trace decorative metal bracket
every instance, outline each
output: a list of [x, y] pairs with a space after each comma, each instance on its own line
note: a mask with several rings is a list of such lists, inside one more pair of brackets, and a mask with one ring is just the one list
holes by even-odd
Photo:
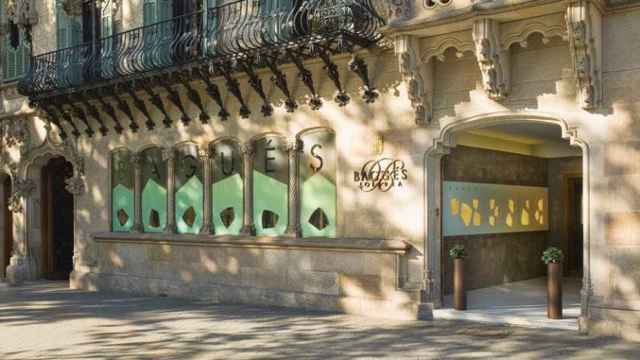
[[226, 109], [225, 109], [219, 89], [217, 85], [213, 83], [210, 79], [208, 70], [205, 68], [194, 68], [194, 75], [199, 78], [203, 81], [206, 87], [207, 94], [215, 101], [220, 108], [220, 110], [218, 113], [218, 117], [223, 121], [227, 120], [230, 115]]
[[251, 61], [244, 61], [239, 63], [241, 67], [249, 77], [249, 84], [263, 101], [263, 104], [261, 108], [261, 113], [266, 117], [270, 117], [273, 113], [273, 108], [266, 97], [266, 95], [263, 88], [261, 79], [257, 75], [252, 65]]
[[133, 101], [134, 106], [146, 117], [145, 125], [148, 130], [153, 130], [156, 126], [156, 125], [152, 118], [144, 101], [138, 96], [136, 92], [136, 88], [134, 83], [129, 83], [122, 86], [125, 87], [125, 91], [129, 94]]
[[99, 102], [102, 108], [107, 115], [111, 118], [114, 123], [114, 129], [117, 134], [121, 134], [124, 130], [123, 126], [120, 123], [115, 110], [113, 106], [105, 100], [102, 93], [98, 93], [94, 98]]
[[71, 111], [72, 116], [74, 116], [82, 121], [86, 127], [85, 132], [90, 139], [95, 133], [91, 127], [88, 121], [88, 117], [83, 108], [79, 107], [68, 97], [66, 97], [66, 102], [69, 107]]
[[192, 86], [190, 82], [192, 79], [191, 73], [187, 72], [181, 72], [183, 73], [176, 74], [176, 78], [182, 85], [186, 90], [186, 94], [190, 101], [196, 105], [200, 112], [199, 118], [202, 124], [206, 124], [211, 119], [207, 112], [200, 95], [196, 89]]
[[172, 124], [172, 120], [167, 111], [160, 95], [156, 93], [153, 89], [153, 81], [147, 79], [145, 80], [141, 80], [138, 82], [142, 90], [143, 90], [147, 93], [149, 97], [149, 101], [162, 113], [163, 117], [162, 121], [165, 127], [166, 128], [170, 128]]
[[287, 112], [291, 113], [295, 111], [298, 106], [296, 102], [293, 98], [287, 84], [286, 75], [278, 68], [277, 59], [277, 54], [271, 59], [264, 59], [267, 65], [271, 71], [273, 75], [271, 78], [272, 82], [279, 88], [286, 98], [285, 105]]
[[324, 69], [327, 70], [327, 74], [334, 84], [338, 90], [338, 94], [336, 95], [335, 100], [340, 107], [345, 106], [350, 102], [350, 98], [343, 89], [340, 79], [338, 68], [336, 64], [331, 61], [329, 52], [324, 50], [318, 50], [317, 52], [319, 57], [321, 58], [324, 64]]
[[116, 91], [111, 94], [116, 101], [116, 104], [119, 110], [121, 111], [129, 118], [130, 122], [129, 128], [135, 133], [139, 130], [139, 126], [135, 120], [134, 116], [132, 113], [131, 109], [126, 101], [119, 96]]
[[311, 71], [305, 68], [302, 59], [293, 52], [289, 50], [288, 53], [289, 57], [295, 65], [299, 72], [298, 76], [302, 81], [310, 92], [311, 93], [311, 97], [309, 101], [309, 105], [312, 110], [319, 110], [322, 105], [322, 101], [316, 91]]
[[237, 99], [240, 104], [240, 109], [239, 113], [242, 118], [249, 118], [251, 112], [245, 103], [242, 96], [239, 86], [238, 80], [231, 76], [232, 71], [228, 66], [221, 65], [217, 66], [217, 71], [222, 74], [225, 79], [225, 81], [228, 91]]
[[189, 116], [183, 104], [178, 91], [172, 87], [171, 82], [166, 79], [162, 78], [158, 79], [161, 86], [163, 86], [167, 92], [167, 99], [177, 107], [182, 114], [181, 118], [181, 122], [187, 127], [192, 120]]
[[61, 103], [58, 101], [54, 101], [51, 106], [60, 114], [64, 121], [68, 123], [72, 128], [72, 130], [71, 134], [76, 138], [78, 138], [81, 134], [69, 113], [63, 108]]
[[108, 132], [108, 129], [102, 119], [98, 110], [94, 105], [90, 103], [85, 95], [80, 92], [77, 96], [78, 99], [85, 108], [90, 115], [97, 121], [100, 126], [98, 130], [103, 136], [106, 136]]
[[354, 55], [351, 60], [349, 64], [349, 69], [355, 73], [362, 81], [365, 87], [363, 98], [366, 103], [373, 103], [379, 96], [375, 88], [371, 86], [370, 81], [368, 73], [368, 67], [366, 62], [361, 57]]

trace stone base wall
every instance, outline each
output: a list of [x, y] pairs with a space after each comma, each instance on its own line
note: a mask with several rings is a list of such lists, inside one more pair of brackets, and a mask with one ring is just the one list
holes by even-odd
[[[397, 250], [383, 249], [346, 249], [341, 246], [330, 248], [283, 246], [281, 241], [277, 245], [263, 243], [255, 245], [244, 242], [236, 245], [218, 242], [197, 244], [193, 242], [152, 240], [136, 243], [132, 241], [122, 242], [101, 239], [96, 241], [97, 264], [86, 272], [74, 271], [70, 284], [75, 288], [118, 291], [147, 295], [163, 295], [203, 300], [219, 303], [242, 303], [260, 305], [294, 307], [314, 310], [333, 311], [396, 319], [417, 319], [419, 296], [418, 291], [405, 291], [398, 288], [398, 274], [399, 254]], [[296, 243], [294, 238], [286, 244]], [[323, 242], [337, 241], [341, 240], [331, 239]]]
[[611, 308], [591, 307], [591, 317], [588, 321], [588, 333], [592, 335], [601, 335], [622, 337], [628, 340], [640, 342], [640, 309], [628, 310], [615, 309]]

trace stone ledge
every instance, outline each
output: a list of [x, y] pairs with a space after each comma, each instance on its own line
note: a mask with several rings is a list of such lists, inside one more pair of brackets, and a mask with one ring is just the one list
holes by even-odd
[[354, 238], [308, 238], [274, 237], [253, 237], [226, 235], [194, 235], [151, 233], [122, 233], [106, 232], [92, 234], [93, 240], [99, 243], [122, 243], [160, 245], [195, 246], [276, 249], [297, 249], [344, 252], [361, 252], [382, 253], [405, 254], [412, 246], [404, 239], [376, 239]]

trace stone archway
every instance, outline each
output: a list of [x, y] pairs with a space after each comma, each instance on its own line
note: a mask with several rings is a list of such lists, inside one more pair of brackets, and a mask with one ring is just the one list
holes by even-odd
[[429, 301], [436, 307], [442, 306], [443, 292], [442, 276], [443, 266], [441, 259], [441, 251], [443, 242], [442, 221], [442, 185], [441, 160], [455, 144], [453, 134], [457, 132], [498, 125], [521, 123], [536, 124], [550, 124], [560, 126], [562, 138], [569, 140], [570, 144], [580, 148], [582, 152], [583, 181], [582, 186], [583, 250], [583, 274], [581, 296], [581, 312], [579, 320], [579, 327], [581, 331], [586, 331], [587, 327], [586, 321], [590, 318], [589, 309], [590, 296], [592, 292], [590, 266], [591, 243], [590, 238], [590, 226], [591, 210], [589, 206], [590, 196], [590, 153], [588, 143], [579, 137], [577, 129], [569, 126], [566, 120], [552, 115], [533, 112], [514, 113], [510, 112], [499, 112], [479, 115], [463, 119], [455, 119], [442, 123], [432, 145], [425, 154], [425, 175], [427, 190], [427, 226], [425, 248], [426, 288]]
[[[41, 224], [39, 191], [42, 187], [40, 180], [40, 173], [43, 167], [53, 158], [62, 158], [71, 163], [73, 174], [66, 182], [66, 189], [76, 197], [84, 193], [85, 189], [84, 180], [84, 162], [77, 152], [74, 143], [69, 140], [63, 141], [58, 140], [51, 128], [47, 126], [47, 135], [42, 143], [23, 154], [19, 163], [15, 170], [15, 177], [13, 183], [13, 190], [10, 200], [10, 208], [13, 213], [14, 233], [14, 242], [15, 246], [9, 267], [7, 271], [7, 281], [12, 284], [17, 284], [25, 280], [38, 279], [42, 274], [42, 259], [38, 257], [39, 252], [34, 249], [41, 242], [40, 231]], [[77, 255], [75, 252], [73, 257], [74, 269]], [[77, 249], [76, 243], [73, 249]]]

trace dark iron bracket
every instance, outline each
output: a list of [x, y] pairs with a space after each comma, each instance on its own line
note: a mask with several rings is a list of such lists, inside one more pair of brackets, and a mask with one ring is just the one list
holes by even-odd
[[239, 113], [242, 118], [249, 118], [251, 112], [245, 103], [242, 96], [239, 86], [238, 80], [231, 76], [232, 71], [230, 67], [221, 65], [219, 65], [217, 70], [225, 79], [225, 81], [228, 91], [239, 101], [240, 107]]
[[129, 118], [130, 122], [129, 128], [135, 133], [139, 130], [139, 126], [136, 122], [133, 114], [130, 107], [126, 101], [118, 95], [117, 91], [113, 91], [111, 94], [116, 101], [116, 105], [120, 111], [121, 111]]
[[199, 118], [202, 124], [206, 124], [211, 119], [207, 112], [201, 97], [197, 90], [191, 85], [191, 81], [193, 78], [190, 72], [185, 71], [175, 75], [176, 79], [186, 90], [186, 94], [188, 98], [192, 103], [196, 105], [200, 112]]
[[171, 81], [164, 78], [157, 79], [161, 86], [165, 88], [167, 92], [167, 99], [172, 103], [179, 109], [182, 114], [181, 121], [187, 127], [192, 120], [185, 109], [181, 99], [178, 91], [172, 87]]
[[298, 106], [296, 102], [293, 98], [287, 84], [286, 75], [278, 68], [277, 59], [277, 54], [271, 59], [264, 59], [267, 65], [271, 71], [273, 75], [271, 79], [273, 83], [277, 86], [284, 95], [286, 99], [285, 102], [285, 107], [287, 112], [291, 113], [295, 111]]
[[109, 94], [102, 92], [97, 92], [93, 97], [99, 102], [102, 108], [107, 115], [111, 118], [115, 125], [114, 128], [117, 134], [121, 134], [125, 130], [121, 124], [118, 119], [116, 112], [113, 106], [105, 100], [104, 96]]
[[345, 106], [350, 102], [350, 98], [345, 92], [341, 83], [338, 68], [336, 64], [331, 61], [329, 52], [324, 50], [318, 50], [317, 52], [319, 57], [321, 58], [324, 64], [324, 68], [327, 72], [328, 77], [330, 78], [338, 90], [338, 93], [334, 99], [340, 107]]
[[273, 107], [269, 102], [267, 98], [263, 88], [261, 79], [256, 74], [251, 61], [248, 60], [240, 62], [240, 66], [249, 77], [249, 84], [259, 96], [263, 102], [261, 109], [261, 113], [266, 117], [270, 117], [273, 113]]
[[137, 94], [135, 84], [131, 83], [132, 84], [127, 84], [123, 85], [123, 86], [132, 99], [134, 106], [146, 117], [145, 125], [148, 130], [153, 130], [156, 126], [156, 125], [145, 103]]
[[139, 81], [140, 88], [147, 93], [149, 97], [149, 101], [162, 113], [163, 117], [162, 121], [165, 127], [166, 128], [170, 128], [172, 124], [172, 120], [168, 113], [160, 95], [153, 90], [154, 82], [148, 79]]
[[368, 73], [368, 67], [366, 62], [361, 57], [354, 55], [351, 60], [349, 64], [349, 69], [355, 73], [362, 81], [365, 87], [363, 98], [366, 103], [374, 103], [379, 96], [379, 95], [375, 88], [371, 86], [370, 79]]
[[104, 136], [106, 136], [108, 132], [108, 129], [103, 121], [97, 108], [92, 104], [88, 100], [84, 94], [80, 93], [76, 96], [80, 102], [84, 107], [89, 115], [95, 119], [98, 123], [100, 125], [98, 131]]
[[322, 105], [322, 100], [318, 95], [316, 91], [311, 71], [305, 68], [303, 62], [301, 58], [291, 51], [288, 51], [288, 55], [291, 60], [295, 65], [298, 70], [299, 74], [298, 75], [299, 77], [311, 93], [311, 97], [309, 101], [309, 105], [312, 110], [319, 110]]
[[203, 81], [206, 87], [207, 94], [215, 101], [220, 108], [220, 111], [218, 112], [218, 116], [222, 121], [226, 121], [230, 115], [224, 106], [220, 92], [218, 86], [211, 81], [210, 79], [208, 70], [204, 68], [194, 68], [194, 75], [199, 78]]

